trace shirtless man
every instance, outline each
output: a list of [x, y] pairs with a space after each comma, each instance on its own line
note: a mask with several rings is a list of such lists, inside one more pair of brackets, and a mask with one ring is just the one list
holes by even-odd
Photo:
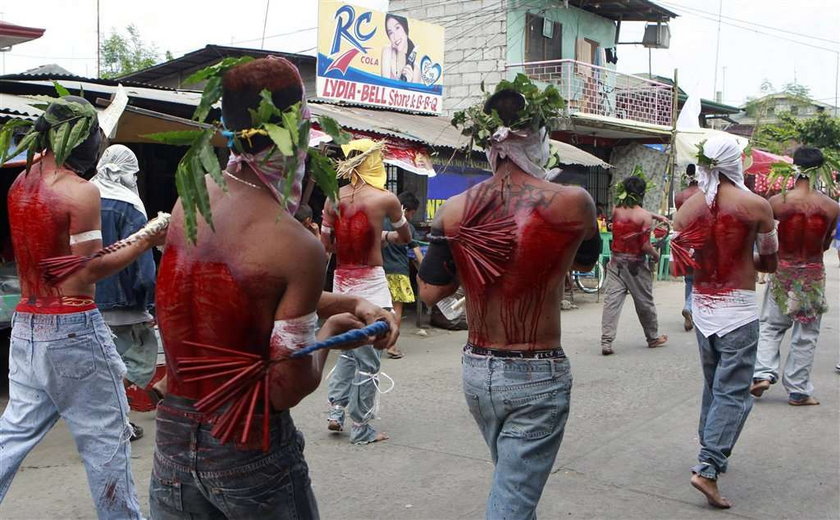
[[[486, 518], [532, 518], [557, 454], [568, 416], [572, 379], [569, 363], [561, 346], [560, 305], [563, 294], [565, 274], [571, 268], [590, 271], [601, 251], [594, 202], [584, 189], [547, 182], [544, 157], [528, 156], [548, 138], [544, 127], [537, 132], [499, 128], [488, 151], [495, 176], [448, 200], [438, 211], [433, 224], [430, 248], [421, 266], [418, 280], [420, 297], [429, 307], [455, 292], [461, 284], [466, 291], [469, 332], [462, 359], [463, 387], [469, 408], [489, 448], [495, 468], [486, 511]], [[485, 112], [496, 109], [505, 125], [511, 124], [525, 107], [524, 98], [515, 90], [500, 90], [487, 101]]]
[[[699, 424], [700, 451], [697, 465], [692, 468], [691, 484], [705, 495], [710, 505], [728, 509], [731, 503], [720, 495], [717, 485], [718, 475], [726, 471], [728, 459], [752, 406], [749, 390], [755, 361], [759, 330], [755, 285], [755, 271], [775, 272], [778, 246], [771, 207], [765, 199], [752, 193], [744, 186], [740, 147], [733, 137], [710, 137], [704, 144], [701, 158], [716, 163], [708, 168], [698, 161], [698, 179], [701, 192], [687, 200], [677, 213], [674, 222], [675, 235], [671, 248], [681, 248], [693, 256], [694, 278], [692, 310], [705, 382]], [[753, 255], [754, 243], [758, 248], [758, 257]]]
[[[675, 206], [678, 211], [687, 199], [700, 191], [695, 175], [696, 167], [694, 164], [689, 164], [686, 169], [686, 176], [689, 180], [688, 186], [675, 195]], [[687, 332], [693, 329], [693, 323], [691, 313], [691, 302], [693, 279], [693, 274], [689, 269], [684, 277], [685, 291], [684, 306], [682, 312], [684, 319], [684, 328]]]
[[[259, 135], [240, 139], [241, 153], [234, 152], [226, 170], [227, 194], [210, 179], [205, 180], [214, 217], [215, 232], [203, 220], [198, 223], [196, 244], [190, 244], [184, 233], [184, 211], [179, 199], [172, 214], [172, 227], [161, 263], [157, 294], [158, 320], [167, 356], [167, 395], [158, 406], [156, 448], [150, 491], [151, 514], [154, 519], [197, 518], [318, 518], [303, 451], [303, 436], [294, 426], [289, 410], [319, 385], [327, 351], [291, 360], [288, 355], [299, 346], [360, 326], [385, 314], [364, 301], [322, 294], [326, 256], [316, 237], [292, 218], [299, 200], [278, 197], [290, 175], [299, 183], [302, 171], [286, 171], [271, 142]], [[187, 382], [175, 369], [179, 359], [208, 354], [188, 341], [284, 360], [271, 366], [269, 388], [270, 413], [269, 452], [261, 450], [262, 433], [243, 444], [239, 435], [230, 443], [223, 443], [210, 432], [220, 415], [199, 413], [194, 404], [231, 378], [213, 378]], [[222, 76], [222, 114], [227, 128], [235, 132], [252, 127], [250, 111], [257, 108], [263, 88], [271, 92], [274, 105], [281, 111], [304, 100], [303, 86], [297, 69], [285, 59], [270, 57], [235, 66]], [[329, 317], [316, 335], [317, 318]], [[263, 414], [259, 411], [252, 424], [262, 424]], [[264, 410], [262, 399], [255, 410]], [[388, 339], [376, 346], [386, 348]], [[295, 185], [290, 193], [301, 193]]]
[[667, 335], [659, 336], [656, 310], [653, 299], [653, 274], [646, 256], [650, 256], [655, 264], [659, 259], [659, 253], [652, 245], [649, 238], [653, 220], [666, 220], [662, 216], [654, 215], [641, 206], [646, 188], [645, 181], [636, 175], [622, 180], [627, 196], [621, 204], [613, 209], [612, 224], [613, 240], [611, 246], [612, 255], [607, 270], [602, 318], [601, 350], [603, 355], [610, 355], [614, 352], [612, 345], [615, 338], [622, 306], [628, 291], [633, 299], [637, 315], [644, 331], [648, 347], [653, 348], [663, 346], [667, 341]]
[[810, 188], [809, 172], [824, 165], [822, 152], [816, 148], [800, 147], [794, 154], [794, 165], [801, 170], [793, 190], [772, 197], [769, 201], [775, 217], [779, 222], [779, 265], [765, 292], [760, 321], [760, 338], [751, 394], [758, 397], [779, 379], [780, 347], [786, 331], [792, 327], [791, 345], [781, 381], [789, 394], [789, 404], [798, 406], [820, 404], [813, 396], [814, 389], [810, 375], [820, 330], [821, 316], [827, 309], [825, 297], [825, 272], [822, 255], [831, 245], [833, 232], [838, 220], [838, 204], [827, 196]]
[[43, 259], [68, 255], [88, 256], [102, 248], [99, 189], [79, 176], [92, 173], [100, 154], [101, 132], [93, 106], [81, 97], [67, 96], [51, 104], [32, 130], [43, 135], [84, 118], [90, 121], [90, 135], [75, 147], [63, 164], [57, 164], [51, 142], [40, 161], [17, 177], [9, 191], [8, 206], [12, 239], [21, 287], [21, 301], [13, 318], [10, 352], [9, 401], [0, 420], [0, 497], [2, 501], [22, 461], [61, 417], [66, 422], [84, 464], [99, 519], [142, 519], [130, 467], [128, 406], [122, 379], [127, 371], [116, 350], [110, 332], [94, 302], [95, 283], [118, 272], [165, 238], [165, 231], [93, 260], [54, 287], [44, 282], [38, 264]]
[[[341, 147], [347, 159], [339, 167], [339, 176], [351, 181], [340, 189], [338, 207], [329, 202], [324, 209], [321, 239], [328, 252], [336, 252], [337, 264], [334, 276], [334, 292], [341, 294], [348, 294], [362, 297], [383, 308], [391, 308], [392, 304], [383, 266], [382, 245], [386, 243], [406, 244], [411, 240], [410, 229], [397, 196], [385, 189], [386, 174], [382, 160], [381, 144], [368, 139], [358, 139]], [[328, 430], [343, 431], [346, 411], [352, 420], [350, 443], [365, 444], [388, 439], [387, 435], [376, 431], [369, 422], [375, 418], [375, 407], [381, 352], [368, 345], [342, 354], [337, 362], [329, 383], [328, 398], [330, 405], [328, 417]], [[382, 223], [387, 216], [393, 226], [394, 231], [382, 231]]]

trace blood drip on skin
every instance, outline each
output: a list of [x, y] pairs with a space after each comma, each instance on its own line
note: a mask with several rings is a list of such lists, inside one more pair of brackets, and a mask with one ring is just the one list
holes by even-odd
[[161, 263], [157, 285], [156, 302], [161, 333], [167, 356], [168, 391], [175, 395], [193, 399], [200, 399], [217, 388], [225, 380], [209, 379], [184, 383], [174, 370], [174, 361], [180, 357], [209, 355], [196, 347], [185, 345], [184, 340], [221, 346], [244, 352], [264, 355], [269, 341], [272, 325], [272, 316], [267, 320], [259, 319], [252, 308], [265, 304], [255, 300], [252, 285], [256, 287], [261, 283], [258, 276], [243, 280], [236, 278], [227, 264], [219, 262], [208, 262], [192, 259], [174, 244], [168, 246]]
[[628, 219], [620, 218], [622, 219], [614, 219], [612, 229], [613, 239], [611, 248], [612, 252], [625, 254], [640, 255], [644, 254], [642, 249], [645, 243], [649, 238], [641, 223]]
[[337, 266], [363, 266], [369, 264], [369, 257], [376, 241], [375, 230], [371, 225], [368, 216], [363, 209], [342, 205], [339, 214], [335, 220], [334, 228], [337, 260]]
[[[734, 213], [722, 212], [717, 207], [694, 222], [692, 226], [700, 226], [708, 231], [706, 245], [695, 252], [695, 259], [699, 266], [694, 273], [694, 286], [697, 293], [710, 294], [723, 294], [739, 288], [743, 278], [745, 248], [751, 233], [751, 226]], [[749, 256], [751, 266], [752, 251], [750, 247]]]
[[23, 298], [51, 296], [59, 296], [60, 292], [57, 288], [47, 285], [43, 280], [37, 264], [44, 259], [69, 254], [69, 215], [59, 210], [63, 205], [57, 193], [44, 185], [41, 175], [35, 172], [19, 175], [11, 187], [8, 196], [8, 209], [12, 241]]
[[[467, 313], [469, 326], [469, 341], [476, 346], [487, 346], [493, 344], [489, 339], [489, 320], [498, 319], [503, 327], [506, 344], [526, 345], [533, 349], [549, 347], [537, 345], [539, 328], [543, 318], [543, 306], [549, 294], [549, 278], [555, 276], [566, 252], [580, 239], [582, 225], [578, 222], [570, 222], [559, 225], [548, 222], [536, 209], [529, 208], [517, 214], [517, 233], [510, 240], [517, 240], [517, 246], [504, 274], [496, 283], [484, 286], [470, 273], [464, 273], [461, 278], [468, 296]], [[492, 298], [501, 302], [498, 316], [488, 316], [488, 303]], [[453, 252], [458, 265], [465, 265], [464, 252], [456, 243]]]
[[778, 228], [779, 244], [779, 259], [795, 262], [815, 262], [822, 263], [823, 253], [823, 243], [830, 224], [829, 219], [823, 213], [810, 213], [803, 211], [794, 211], [780, 215]]

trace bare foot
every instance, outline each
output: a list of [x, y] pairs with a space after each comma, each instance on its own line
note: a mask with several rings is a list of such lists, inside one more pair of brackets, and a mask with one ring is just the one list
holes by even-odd
[[335, 420], [328, 420], [328, 430], [331, 431], [339, 432], [343, 431], [343, 426], [339, 421]]
[[668, 337], [667, 335], [661, 335], [653, 341], [648, 343], [648, 347], [651, 348], [655, 348], [663, 346], [667, 343]]
[[731, 503], [725, 498], [721, 496], [717, 486], [716, 480], [709, 479], [695, 473], [691, 478], [691, 485], [705, 496], [709, 504], [714, 507], [723, 509], [727, 509], [731, 507]]
[[379, 432], [371, 443], [384, 441], [390, 439], [390, 438], [387, 434], [383, 432]]
[[771, 385], [770, 381], [766, 380], [758, 380], [753, 383], [750, 387], [750, 393], [755, 397], [761, 397], [765, 391], [769, 389]]
[[694, 328], [693, 322], [692, 315], [691, 311], [685, 309], [682, 311], [682, 315], [684, 318], [684, 327], [685, 331], [690, 331]]
[[607, 356], [607, 355], [611, 355], [614, 353], [613, 349], [609, 346], [602, 346], [602, 355]]

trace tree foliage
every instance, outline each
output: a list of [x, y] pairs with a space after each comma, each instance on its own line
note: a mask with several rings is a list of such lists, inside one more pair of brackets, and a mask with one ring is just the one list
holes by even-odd
[[[128, 24], [125, 35], [112, 30], [111, 35], [100, 44], [100, 76], [104, 78], [113, 78], [152, 66], [160, 60], [160, 53], [154, 44], [148, 44], [143, 41], [138, 30], [134, 24]], [[167, 50], [166, 55], [167, 59], [171, 59], [171, 54]]]

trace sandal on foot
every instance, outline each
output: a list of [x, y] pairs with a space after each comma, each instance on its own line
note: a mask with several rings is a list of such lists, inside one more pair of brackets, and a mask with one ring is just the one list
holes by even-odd
[[400, 359], [404, 357], [404, 355], [401, 351], [397, 350], [397, 351], [386, 350], [386, 355], [391, 359]]
[[651, 348], [655, 348], [663, 346], [667, 343], [668, 337], [667, 335], [662, 335], [657, 338], [651, 342], [648, 343], [648, 347]]
[[795, 406], [799, 406], [818, 405], [821, 403], [812, 396], [807, 397], [799, 400], [790, 399], [788, 402], [789, 405]]

